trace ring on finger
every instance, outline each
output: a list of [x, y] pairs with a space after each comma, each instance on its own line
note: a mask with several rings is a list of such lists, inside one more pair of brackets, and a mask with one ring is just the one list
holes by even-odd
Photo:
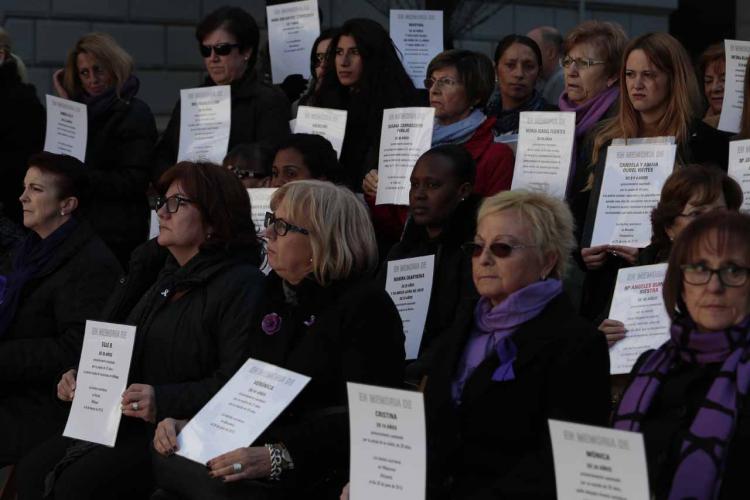
[[131, 403], [131, 407], [133, 411], [138, 411], [139, 409], [139, 403], [136, 401]]
[[242, 470], [242, 464], [240, 463], [233, 463], [232, 466], [234, 473], [240, 473]]

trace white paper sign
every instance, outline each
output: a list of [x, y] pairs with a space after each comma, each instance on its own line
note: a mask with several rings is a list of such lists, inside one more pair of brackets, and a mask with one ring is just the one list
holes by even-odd
[[750, 41], [725, 40], [725, 59], [726, 63], [725, 70], [726, 77], [722, 107], [718, 128], [724, 131], [736, 133], [740, 132], [740, 121], [744, 100], [744, 89], [745, 71], [750, 51]]
[[626, 329], [626, 337], [610, 347], [610, 371], [613, 375], [629, 373], [639, 356], [647, 350], [657, 348], [669, 339], [669, 334], [671, 321], [667, 313], [662, 296], [663, 282], [667, 267], [666, 263], [624, 268], [619, 269], [611, 306], [608, 318], [622, 322]]
[[425, 256], [391, 261], [387, 262], [386, 290], [391, 297], [399, 312], [402, 321], [405, 338], [406, 359], [417, 359], [419, 349], [424, 331], [431, 296], [434, 268], [434, 255]]
[[177, 454], [202, 464], [217, 456], [238, 448], [251, 445], [294, 399], [309, 381], [309, 377], [266, 363], [250, 358], [211, 400], [190, 420], [177, 437], [178, 445]]
[[281, 83], [289, 75], [298, 74], [308, 77], [310, 69], [310, 53], [315, 40], [320, 33], [320, 25], [317, 0], [306, 0], [295, 2], [267, 6], [268, 35], [273, 83]]
[[352, 383], [347, 384], [349, 406], [351, 459], [350, 470], [350, 498], [354, 500], [424, 500], [426, 493], [426, 435], [423, 397], [421, 393]]
[[741, 207], [742, 211], [750, 212], [750, 139], [746, 140], [732, 141], [729, 144], [729, 154], [728, 175], [738, 182], [743, 192], [743, 203]]
[[294, 129], [294, 133], [302, 133], [320, 135], [329, 141], [332, 145], [337, 154], [337, 159], [340, 155], [345, 135], [347, 116], [347, 111], [341, 110], [303, 106], [299, 106], [295, 125]]
[[576, 112], [521, 112], [519, 120], [519, 137], [517, 146], [515, 164], [511, 189], [526, 189], [532, 191], [542, 192], [561, 199], [565, 197], [569, 179], [575, 128]]
[[593, 230], [591, 246], [610, 244], [642, 248], [649, 245], [652, 235], [650, 214], [659, 201], [663, 184], [673, 171], [676, 151], [676, 146], [671, 144], [642, 144], [640, 145], [612, 146], [608, 148], [606, 161]]
[[267, 212], [271, 212], [270, 205], [271, 197], [278, 188], [252, 188], [247, 190], [251, 205], [251, 216], [257, 232], [259, 233], [263, 232], [264, 228], [265, 215]]
[[49, 95], [46, 95], [46, 115], [47, 119], [44, 151], [72, 156], [85, 163], [88, 127], [87, 106], [83, 104]]
[[418, 158], [431, 147], [435, 108], [412, 107], [410, 108], [396, 108], [384, 110], [381, 132], [381, 137], [379, 153], [378, 184], [376, 198], [376, 205], [385, 204], [409, 205], [410, 178], [411, 172]]
[[649, 491], [647, 467], [643, 437], [638, 433], [559, 421], [549, 419], [549, 424], [553, 453], [557, 496], [558, 500], [592, 500], [607, 499], [630, 500], [649, 500]]
[[150, 210], [149, 233], [149, 240], [158, 237], [160, 232], [158, 215], [156, 210]]
[[181, 89], [181, 113], [178, 161], [206, 161], [221, 165], [223, 160], [227, 153], [231, 124], [231, 86], [226, 85], [201, 88]]
[[77, 374], [75, 395], [63, 435], [72, 438], [114, 447], [122, 414], [121, 405], [123, 393], [126, 389], [136, 330], [135, 326], [116, 324], [87, 320], [81, 356]]
[[426, 73], [428, 65], [433, 58], [443, 51], [443, 12], [439, 10], [399, 10], [391, 9], [390, 14], [390, 36], [402, 56], [402, 62], [408, 74], [412, 80], [416, 88], [424, 88], [423, 80], [427, 77]]

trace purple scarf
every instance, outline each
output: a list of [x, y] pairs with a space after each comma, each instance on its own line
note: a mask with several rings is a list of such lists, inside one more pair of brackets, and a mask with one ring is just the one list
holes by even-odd
[[691, 318], [679, 317], [673, 323], [670, 334], [672, 338], [650, 355], [638, 370], [624, 394], [614, 419], [614, 427], [623, 430], [638, 431], [659, 388], [662, 380], [679, 357], [685, 362], [699, 364], [722, 363], [720, 371], [707, 392], [705, 401], [699, 409], [682, 444], [677, 468], [672, 483], [669, 499], [693, 498], [699, 500], [717, 499], [720, 490], [722, 474], [728, 449], [736, 427], [736, 416], [739, 403], [750, 387], [750, 315], [739, 324], [718, 332], [699, 332]]
[[474, 314], [474, 325], [468, 341], [459, 363], [456, 377], [452, 385], [452, 398], [458, 406], [466, 382], [476, 368], [480, 364], [495, 351], [498, 355], [500, 364], [493, 374], [492, 380], [499, 382], [516, 379], [513, 367], [517, 351], [511, 336], [521, 325], [538, 315], [550, 301], [562, 292], [562, 281], [554, 279], [549, 279], [531, 284], [511, 294], [502, 302], [493, 308], [488, 298], [482, 297], [477, 304]]

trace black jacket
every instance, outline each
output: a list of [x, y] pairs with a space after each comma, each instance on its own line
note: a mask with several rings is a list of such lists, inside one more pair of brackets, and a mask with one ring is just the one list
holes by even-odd
[[[64, 415], [56, 401], [55, 388], [61, 373], [78, 363], [86, 319], [99, 319], [101, 309], [122, 271], [116, 259], [107, 247], [93, 232], [87, 223], [81, 222], [43, 269], [24, 286], [15, 316], [7, 331], [0, 339], [0, 380], [2, 384], [0, 403], [5, 411], [10, 411], [20, 420], [38, 414], [49, 419], [63, 419]], [[12, 268], [12, 252], [2, 267], [0, 274], [6, 274]], [[12, 437], [21, 440], [28, 439], [31, 433]], [[13, 444], [3, 443], [4, 448], [13, 449]]]
[[406, 367], [406, 376], [408, 380], [419, 381], [428, 371], [433, 363], [440, 339], [458, 334], [462, 335], [467, 319], [471, 317], [478, 297], [472, 278], [471, 259], [462, 252], [460, 245], [468, 241], [473, 241], [476, 229], [476, 214], [482, 198], [472, 194], [468, 199], [460, 203], [446, 224], [440, 236], [434, 240], [430, 240], [424, 227], [414, 224], [413, 220], [409, 219], [400, 242], [392, 248], [378, 275], [378, 282], [385, 286], [389, 261], [429, 255], [435, 255], [433, 280], [429, 306], [418, 358]]
[[466, 382], [462, 396], [462, 404], [456, 409], [451, 397], [451, 387], [458, 363], [466, 344], [473, 323], [466, 323], [464, 336], [444, 348], [439, 357], [445, 362], [435, 366], [427, 382], [425, 397], [427, 417], [429, 499], [546, 499], [555, 497], [555, 481], [547, 419], [551, 418], [594, 425], [606, 425], [609, 411], [609, 358], [605, 338], [593, 326], [576, 315], [567, 297], [561, 294], [551, 301], [540, 314], [520, 327], [511, 337], [517, 348], [517, 357], [513, 364], [516, 380], [495, 382], [490, 379], [500, 362], [495, 352], [479, 365]]
[[45, 111], [37, 97], [35, 87], [22, 83], [18, 75], [15, 61], [8, 60], [0, 66], [0, 203], [4, 214], [18, 224], [22, 223], [21, 205], [18, 199], [23, 190], [22, 184], [27, 168], [27, 161], [30, 155], [42, 150], [45, 136]]
[[166, 417], [191, 418], [214, 395], [245, 361], [249, 331], [248, 323], [262, 292], [262, 274], [248, 251], [202, 251], [182, 267], [164, 250], [158, 247], [155, 238], [133, 251], [128, 277], [121, 279], [105, 310], [107, 321], [131, 324], [137, 327], [135, 344], [129, 377], [130, 383], [142, 383], [154, 386], [156, 395], [157, 421]]
[[[261, 445], [268, 442], [283, 442], [289, 450], [295, 466], [283, 483], [296, 485], [302, 491], [316, 491], [307, 498], [326, 498], [334, 493], [336, 499], [348, 475], [348, 426], [346, 381], [393, 387], [401, 386], [403, 380], [404, 340], [399, 314], [387, 293], [372, 280], [340, 281], [323, 288], [310, 278], [295, 287], [287, 287], [286, 294], [293, 295], [292, 304], [285, 297], [285, 287], [280, 277], [272, 273], [266, 278], [267, 286], [264, 303], [253, 320], [249, 356], [311, 377], [310, 382], [293, 402], [257, 441]], [[277, 313], [282, 319], [280, 331], [269, 335], [260, 328], [263, 317], [269, 313]]]
[[[290, 104], [282, 91], [276, 87], [259, 80], [253, 70], [249, 69], [243, 77], [231, 84], [231, 126], [228, 147], [228, 153], [236, 145], [250, 143], [260, 143], [270, 146], [274, 146], [290, 133], [289, 119], [291, 119]], [[176, 163], [179, 149], [181, 103], [178, 98], [166, 129], [156, 145], [155, 156], [155, 168], [152, 173], [152, 177], [155, 182], [170, 167]], [[209, 87], [215, 84], [207, 77], [201, 87]]]
[[149, 209], [146, 194], [148, 184], [152, 150], [157, 138], [155, 120], [148, 105], [134, 96], [138, 88], [136, 83], [134, 90], [120, 98], [114, 98], [106, 106], [96, 107], [90, 106], [88, 110], [88, 138], [85, 163], [88, 170], [91, 187], [91, 200], [85, 208], [85, 213], [93, 228], [110, 247], [125, 268], [133, 249], [148, 238]]

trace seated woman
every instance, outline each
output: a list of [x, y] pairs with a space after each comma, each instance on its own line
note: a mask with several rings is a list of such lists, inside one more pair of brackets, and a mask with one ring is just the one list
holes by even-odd
[[280, 187], [291, 181], [315, 179], [337, 182], [341, 180], [341, 169], [334, 149], [330, 142], [321, 136], [303, 133], [291, 135], [281, 142], [276, 151], [272, 164], [271, 187]]
[[664, 300], [672, 322], [669, 340], [658, 349], [646, 352], [638, 360], [631, 373], [631, 381], [615, 414], [614, 428], [642, 433], [644, 439], [652, 496], [658, 500], [670, 498], [719, 499], [734, 499], [747, 497], [747, 464], [750, 459], [750, 373], [748, 366], [750, 346], [750, 216], [734, 212], [716, 211], [699, 217], [681, 232], [674, 242], [663, 289]]
[[[254, 443], [210, 460], [207, 467], [170, 454], [176, 450], [176, 435], [187, 421], [170, 419], [160, 422], [153, 442], [156, 450], [155, 471], [160, 487], [178, 497], [203, 500], [233, 498], [329, 498], [340, 491], [348, 475], [347, 381], [386, 386], [400, 386], [403, 377], [404, 339], [399, 315], [388, 294], [370, 278], [377, 263], [375, 239], [365, 206], [348, 189], [320, 181], [300, 181], [287, 184], [274, 193], [271, 204], [274, 211], [266, 216], [269, 264], [273, 270], [266, 279], [267, 289], [264, 300], [251, 324], [250, 356], [313, 378], [295, 400]], [[280, 464], [270, 465], [279, 456]]]
[[562, 282], [574, 244], [572, 216], [564, 202], [542, 194], [510, 190], [486, 199], [479, 209], [476, 237], [464, 247], [472, 259], [473, 279], [480, 296], [473, 316], [465, 320], [464, 335], [452, 337], [441, 350], [426, 385], [429, 487], [435, 498], [465, 499], [488, 498], [555, 498], [555, 482], [547, 420], [551, 418], [597, 425], [606, 424], [609, 410], [609, 358], [605, 340], [594, 327], [578, 316], [562, 290]]
[[[20, 462], [18, 472], [19, 493], [21, 499], [40, 499], [52, 494], [55, 499], [143, 498], [151, 489], [149, 446], [156, 422], [167, 416], [187, 418], [193, 415], [213, 396], [244, 362], [249, 342], [249, 322], [261, 292], [262, 275], [257, 267], [260, 260], [260, 246], [250, 217], [250, 201], [240, 182], [229, 171], [212, 164], [181, 162], [164, 173], [157, 187], [162, 196], [157, 200], [160, 235], [135, 250], [131, 258], [129, 275], [120, 282], [100, 317], [107, 321], [137, 326], [136, 339], [127, 388], [122, 397], [122, 415], [116, 445], [112, 448], [73, 440], [59, 436], [39, 446]], [[57, 387], [58, 398], [69, 402], [75, 395], [75, 369], [64, 374]]]
[[241, 181], [245, 189], [267, 187], [270, 185], [271, 173], [271, 164], [273, 157], [273, 148], [256, 143], [249, 144], [240, 144], [234, 147], [224, 158], [222, 165], [236, 175]]
[[474, 237], [476, 216], [480, 198], [472, 193], [475, 169], [473, 160], [467, 151], [459, 145], [445, 145], [432, 148], [420, 157], [411, 174], [411, 186], [409, 194], [409, 204], [410, 216], [401, 239], [390, 251], [378, 277], [380, 283], [385, 284], [389, 261], [428, 255], [435, 255], [433, 280], [429, 306], [418, 358], [406, 367], [406, 379], [417, 383], [428, 372], [441, 339], [457, 329], [462, 332], [466, 319], [472, 315], [477, 296], [471, 276], [471, 260], [461, 249], [461, 245]]
[[496, 136], [513, 135], [518, 133], [520, 112], [527, 111], [557, 111], [556, 103], [547, 103], [542, 96], [535, 88], [537, 80], [541, 76], [542, 56], [539, 46], [528, 36], [511, 34], [505, 37], [499, 42], [496, 48], [494, 58], [497, 80], [497, 87], [487, 105], [487, 114], [497, 118], [493, 128]]
[[14, 463], [37, 444], [62, 431], [67, 413], [56, 401], [51, 391], [59, 374], [77, 362], [80, 352], [85, 320], [96, 317], [122, 272], [116, 258], [80, 215], [81, 206], [85, 204], [88, 182], [87, 171], [81, 162], [72, 157], [44, 152], [31, 157], [23, 184], [24, 190], [20, 198], [24, 217], [24, 224], [30, 231], [0, 267], [0, 380], [4, 386], [0, 400], [0, 466]]

